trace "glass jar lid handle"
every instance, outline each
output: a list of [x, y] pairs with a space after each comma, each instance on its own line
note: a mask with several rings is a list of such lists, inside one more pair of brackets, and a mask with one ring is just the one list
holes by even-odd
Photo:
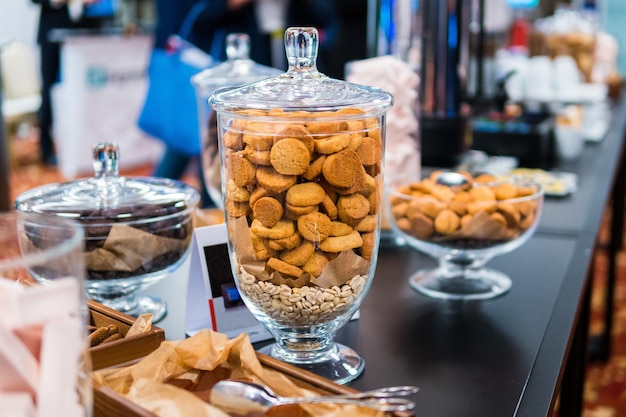
[[104, 203], [110, 203], [123, 192], [123, 182], [119, 175], [119, 146], [115, 143], [97, 143], [93, 149], [93, 164], [95, 175], [94, 181], [98, 196]]
[[227, 36], [226, 41], [226, 52], [227, 60], [249, 59], [250, 49], [250, 39], [248, 34], [242, 33], [232, 33]]
[[317, 72], [316, 62], [318, 51], [318, 32], [316, 28], [312, 27], [290, 27], [285, 32], [285, 47], [288, 64], [288, 73], [299, 72]]
[[111, 177], [119, 177], [119, 172], [118, 160], [119, 158], [119, 149], [117, 144], [113, 143], [97, 143], [93, 149], [93, 165], [96, 178]]

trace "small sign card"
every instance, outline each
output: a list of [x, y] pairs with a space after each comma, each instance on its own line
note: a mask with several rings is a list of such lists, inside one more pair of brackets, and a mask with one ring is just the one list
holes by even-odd
[[195, 228], [192, 242], [186, 308], [186, 334], [191, 336], [202, 329], [208, 328], [218, 332], [223, 333], [232, 338], [237, 336], [241, 333], [247, 333], [252, 343], [272, 339], [271, 334], [256, 319], [244, 304], [235, 285], [227, 243], [227, 229], [225, 224], [219, 224], [210, 226]]

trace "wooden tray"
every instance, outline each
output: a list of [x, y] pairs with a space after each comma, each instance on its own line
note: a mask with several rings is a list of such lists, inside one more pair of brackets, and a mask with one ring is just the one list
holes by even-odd
[[[355, 389], [337, 384], [332, 381], [273, 358], [264, 354], [257, 352], [257, 356], [263, 366], [283, 373], [297, 385], [323, 395], [349, 394], [359, 392]], [[94, 413], [93, 417], [157, 417], [157, 416], [125, 398], [110, 388], [94, 386]], [[390, 414], [394, 416], [412, 416], [412, 414], [407, 412]]]
[[[125, 337], [116, 341], [93, 347], [89, 349], [92, 361], [92, 370], [96, 370], [117, 365], [141, 358], [147, 355], [159, 347], [161, 342], [165, 340], [165, 334], [164, 330], [156, 326], [152, 325], [152, 329], [148, 332], [129, 337]], [[105, 306], [92, 300], [87, 300], [90, 316], [90, 324], [99, 327], [115, 324], [124, 337], [135, 321], [135, 318]]]

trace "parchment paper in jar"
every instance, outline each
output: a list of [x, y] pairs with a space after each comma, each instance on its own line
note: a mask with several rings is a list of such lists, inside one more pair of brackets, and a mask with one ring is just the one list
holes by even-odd
[[301, 287], [312, 283], [323, 288], [329, 288], [333, 286], [341, 286], [357, 275], [366, 275], [370, 269], [371, 263], [350, 250], [344, 251], [326, 265], [321, 275], [316, 278], [306, 273], [297, 279], [286, 278], [277, 272], [268, 273], [265, 269], [266, 261], [260, 261], [256, 259], [250, 235], [250, 231], [245, 215], [236, 219], [229, 219], [233, 226], [233, 234], [236, 254], [240, 264], [246, 271], [255, 276], [258, 280], [265, 281], [269, 280], [276, 285], [284, 284], [290, 287]]
[[[232, 340], [223, 334], [204, 329], [193, 336], [179, 341], [163, 341], [159, 348], [132, 366], [121, 368], [110, 368], [97, 371], [93, 375], [94, 385], [99, 386], [106, 386], [161, 417], [179, 417], [226, 416], [222, 411], [206, 403], [189, 391], [167, 383], [168, 381], [188, 379], [190, 389], [201, 374], [207, 372], [214, 372], [224, 375], [224, 368], [230, 372], [229, 379], [242, 379], [265, 385], [281, 396], [312, 396], [316, 395], [313, 391], [300, 387], [284, 374], [262, 366], [247, 335], [241, 334]], [[366, 416], [383, 416], [384, 413], [357, 406], [348, 405], [319, 404], [302, 406], [307, 415], [328, 417], [345, 415]]]
[[103, 246], [92, 251], [86, 253], [86, 261], [87, 269], [95, 271], [118, 271], [131, 272], [137, 270], [144, 264], [152, 259], [169, 252], [174, 251], [184, 252], [187, 247], [189, 239], [177, 239], [159, 236], [125, 225], [113, 225]]

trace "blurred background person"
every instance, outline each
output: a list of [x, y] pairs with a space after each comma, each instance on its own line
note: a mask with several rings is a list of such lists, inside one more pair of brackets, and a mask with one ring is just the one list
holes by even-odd
[[[330, 48], [337, 23], [334, 2], [330, 0], [285, 0], [283, 5], [286, 9], [284, 27], [278, 31], [266, 32], [260, 26], [256, 7], [261, 0], [157, 0], [157, 21], [155, 31], [155, 48], [165, 48], [169, 37], [178, 32], [190, 10], [198, 3], [206, 4], [206, 8], [197, 17], [187, 41], [209, 54], [215, 60], [221, 62], [226, 61], [225, 40], [229, 33], [247, 33], [250, 38], [250, 59], [262, 65], [286, 69], [284, 45], [280, 51], [273, 50], [272, 39], [279, 35], [282, 44], [284, 29], [289, 26], [316, 26], [320, 31], [320, 70], [323, 70], [324, 59], [322, 51]], [[176, 179], [180, 179], [191, 166], [197, 167], [198, 178], [201, 189], [203, 207], [211, 207], [215, 206], [206, 189], [199, 155], [189, 155], [168, 147], [154, 170], [154, 176]]]
[[[65, 0], [30, 0], [34, 3], [40, 5], [37, 35], [37, 42], [40, 47], [41, 100], [41, 104], [38, 116], [40, 131], [39, 143], [41, 160], [45, 164], [56, 165], [56, 154], [52, 135], [53, 113], [50, 92], [53, 85], [59, 81], [60, 71], [60, 61], [61, 45], [59, 40], [51, 39], [51, 32], [57, 29], [74, 29], [99, 28], [106, 24], [112, 17], [85, 17], [82, 13], [82, 6], [71, 13], [68, 4]], [[82, 0], [81, 6], [95, 3], [100, 0]]]

